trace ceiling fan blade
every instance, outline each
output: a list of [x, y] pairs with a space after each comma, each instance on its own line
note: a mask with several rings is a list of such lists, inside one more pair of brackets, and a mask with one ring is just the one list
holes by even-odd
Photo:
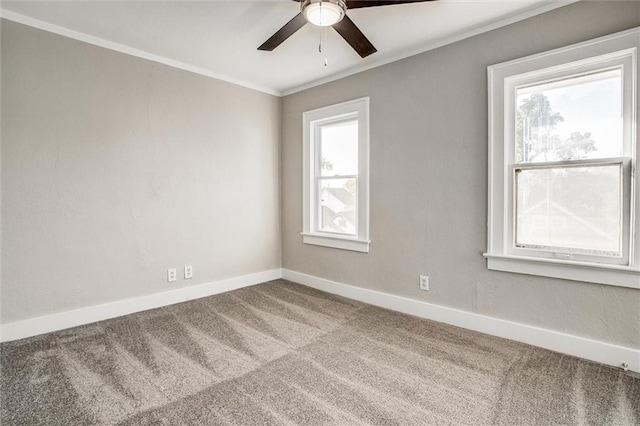
[[372, 7], [382, 6], [403, 4], [410, 3], [414, 3], [430, 1], [435, 1], [433, 0], [346, 0], [347, 9], [363, 8]]
[[345, 15], [341, 21], [333, 25], [333, 27], [354, 50], [363, 58], [364, 58], [378, 51], [348, 16]]
[[271, 51], [277, 47], [288, 38], [305, 25], [307, 21], [303, 14], [299, 13], [279, 30], [274, 34], [258, 48], [258, 50]]

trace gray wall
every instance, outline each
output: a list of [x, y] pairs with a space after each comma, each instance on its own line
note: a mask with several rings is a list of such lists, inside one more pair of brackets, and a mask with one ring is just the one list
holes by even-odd
[[[397, 62], [285, 97], [283, 102], [282, 191], [283, 267], [327, 279], [500, 318], [636, 348], [640, 347], [640, 290], [489, 271], [481, 254], [486, 250], [487, 190], [487, 66], [493, 64], [586, 40], [640, 25], [640, 9], [637, 2], [580, 2], [530, 19]], [[365, 254], [303, 244], [299, 234], [302, 229], [302, 112], [311, 109], [369, 95], [371, 104], [371, 253]], [[418, 274], [428, 274], [431, 279], [431, 291], [418, 291]]]
[[[2, 323], [8, 322], [280, 267], [279, 170], [280, 98], [93, 46], [7, 21], [2, 21]], [[166, 269], [192, 263], [195, 276], [192, 281], [166, 282]]]

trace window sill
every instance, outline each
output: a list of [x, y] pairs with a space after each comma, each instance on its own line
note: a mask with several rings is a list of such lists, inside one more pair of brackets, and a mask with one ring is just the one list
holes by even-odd
[[640, 270], [632, 267], [560, 260], [556, 259], [537, 259], [517, 256], [497, 255], [486, 253], [482, 254], [487, 260], [487, 268], [493, 270], [564, 279], [578, 281], [612, 285], [623, 287], [640, 289]]
[[353, 238], [315, 234], [305, 233], [300, 233], [303, 237], [303, 243], [341, 249], [368, 253], [370, 241]]

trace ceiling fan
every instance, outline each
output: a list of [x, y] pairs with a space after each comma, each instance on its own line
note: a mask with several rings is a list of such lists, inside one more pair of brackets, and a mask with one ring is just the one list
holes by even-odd
[[353, 49], [363, 58], [364, 58], [378, 51], [373, 45], [346, 14], [347, 9], [352, 9], [422, 2], [434, 0], [292, 0], [300, 3], [301, 11], [259, 47], [258, 50], [269, 51], [273, 50], [302, 27], [308, 22], [318, 26], [332, 26]]

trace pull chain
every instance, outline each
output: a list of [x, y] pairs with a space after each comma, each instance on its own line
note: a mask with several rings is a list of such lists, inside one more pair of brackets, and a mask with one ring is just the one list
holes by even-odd
[[[323, 52], [323, 44], [326, 52], [327, 38], [327, 28], [324, 26], [322, 26], [322, 20], [320, 23], [320, 38], [318, 47], [318, 51], [321, 55]], [[322, 19], [322, 12], [323, 0], [319, 0], [320, 15], [320, 19]], [[325, 55], [323, 63], [326, 68], [328, 65], [328, 59], [324, 51]]]
[[324, 51], [325, 55], [323, 63], [325, 67], [328, 66], [328, 59], [326, 55], [327, 41], [327, 27], [320, 27], [320, 40], [318, 48], [319, 53], [323, 54], [323, 45], [324, 47]]

